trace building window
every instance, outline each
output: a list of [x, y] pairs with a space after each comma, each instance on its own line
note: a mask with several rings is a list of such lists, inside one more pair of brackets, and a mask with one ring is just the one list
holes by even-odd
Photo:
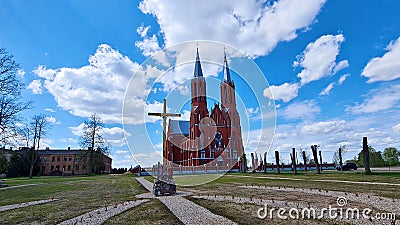
[[60, 170], [60, 166], [58, 164], [56, 167], [56, 171], [59, 171]]
[[206, 158], [205, 154], [205, 150], [201, 150], [200, 155], [201, 153], [200, 158], [204, 159], [205, 158]]
[[200, 147], [201, 149], [204, 148], [205, 141], [204, 138], [204, 133], [205, 132], [201, 131], [200, 136]]
[[51, 171], [54, 171], [54, 166], [51, 166]]
[[63, 166], [62, 169], [63, 173], [65, 170], [65, 166]]
[[67, 161], [67, 156], [64, 156], [64, 161]]
[[86, 165], [82, 165], [82, 170], [85, 170], [86, 169]]
[[79, 170], [79, 165], [76, 165], [75, 168], [75, 170]]
[[53, 163], [55, 161], [55, 157], [53, 155], [52, 159]]
[[72, 156], [70, 156], [69, 159], [69, 161], [72, 161]]
[[71, 171], [71, 165], [68, 165], [68, 170], [66, 171]]
[[57, 157], [57, 162], [60, 162], [60, 157]]
[[45, 155], [44, 157], [44, 162], [48, 161], [47, 160], [47, 157]]
[[215, 151], [213, 150], [211, 150], [211, 158], [215, 158]]

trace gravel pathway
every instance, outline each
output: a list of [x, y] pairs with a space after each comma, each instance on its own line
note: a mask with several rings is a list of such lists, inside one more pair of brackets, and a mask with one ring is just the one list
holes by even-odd
[[[285, 208], [287, 210], [285, 215], [287, 216], [289, 210], [296, 209], [300, 212], [305, 209], [311, 209], [311, 208], [315, 210], [316, 214], [315, 218], [319, 218], [321, 216], [321, 212], [324, 212], [323, 219], [324, 218], [330, 219], [329, 215], [325, 210], [325, 212], [319, 207], [315, 207], [315, 206], [292, 202], [275, 200], [269, 200], [253, 198], [231, 197], [233, 196], [222, 196], [214, 195], [212, 196], [192, 196], [195, 198], [208, 200], [222, 202], [232, 202], [238, 204], [248, 203], [258, 205], [267, 209], [267, 210], [271, 210], [271, 208], [277, 209]], [[377, 225], [375, 224], [384, 225], [400, 225], [400, 220], [396, 220], [395, 224], [388, 220], [378, 220], [374, 219], [370, 220], [362, 217], [361, 215], [359, 219], [350, 219], [340, 218], [339, 213], [337, 218], [332, 220], [339, 222], [344, 222], [352, 224], [361, 225]], [[267, 217], [263, 219], [266, 220], [268, 225], [268, 220], [271, 215], [267, 214]], [[277, 214], [274, 214], [273, 218], [277, 218]]]
[[224, 175], [227, 176], [231, 176], [245, 178], [253, 178], [264, 179], [279, 180], [283, 180], [302, 181], [323, 182], [343, 183], [358, 184], [378, 185], [389, 186], [400, 186], [400, 184], [398, 183], [392, 183], [378, 182], [374, 182], [356, 181], [336, 180], [311, 180], [299, 178], [279, 177], [259, 176], [250, 176], [230, 175]]
[[143, 200], [132, 201], [123, 203], [117, 205], [109, 206], [102, 208], [86, 213], [79, 216], [63, 222], [59, 224], [61, 225], [87, 225], [91, 224], [93, 225], [102, 223], [108, 219], [129, 209], [139, 205], [150, 200], [146, 199], [143, 199]]
[[292, 188], [284, 187], [278, 187], [256, 186], [239, 186], [239, 188], [243, 188], [258, 189], [279, 191], [288, 192], [296, 192], [326, 196], [339, 198], [344, 198], [348, 201], [353, 201], [365, 204], [381, 210], [394, 213], [400, 216], [400, 199], [393, 199], [361, 193], [350, 193], [334, 191], [319, 190], [313, 189]]
[[8, 205], [4, 206], [0, 206], [0, 212], [21, 208], [30, 206], [35, 205], [44, 204], [50, 202], [58, 200], [56, 199], [46, 199], [48, 200], [43, 200], [27, 202], [18, 204]]
[[[214, 214], [207, 209], [192, 202], [182, 197], [178, 194], [179, 195], [171, 196], [165, 196], [157, 197], [157, 199], [161, 201], [181, 222], [187, 225], [192, 225], [203, 224], [201, 225], [216, 224], [220, 225], [229, 224], [238, 224], [222, 216]], [[147, 189], [152, 192], [153, 185], [152, 183], [142, 178], [135, 178], [140, 183]]]
[[20, 187], [33, 186], [38, 185], [43, 183], [37, 183], [35, 184], [29, 184], [19, 185], [11, 186], [0, 188], [0, 192], [1, 190], [10, 189], [18, 188]]

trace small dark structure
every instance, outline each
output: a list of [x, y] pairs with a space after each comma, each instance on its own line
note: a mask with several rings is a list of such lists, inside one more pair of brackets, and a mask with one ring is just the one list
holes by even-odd
[[158, 196], [167, 194], [170, 195], [176, 194], [176, 186], [174, 183], [165, 181], [164, 180], [156, 179], [155, 178], [154, 183], [153, 190], [156, 197]]

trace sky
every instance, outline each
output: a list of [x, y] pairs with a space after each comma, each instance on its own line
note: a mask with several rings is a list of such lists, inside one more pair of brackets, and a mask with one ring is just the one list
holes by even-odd
[[[162, 99], [168, 95], [168, 110], [188, 116], [189, 82], [193, 74], [196, 47], [198, 43], [210, 94], [217, 90], [222, 71], [223, 53], [222, 46], [226, 47], [230, 64], [238, 72], [234, 77], [237, 91], [246, 153], [255, 152], [260, 155], [269, 150], [268, 161], [273, 162], [273, 151], [280, 150], [284, 162], [289, 160], [290, 148], [309, 151], [312, 144], [320, 145], [324, 161], [331, 161], [339, 146], [346, 145], [345, 159], [352, 159], [361, 149], [362, 137], [367, 136], [372, 147], [381, 152], [387, 147], [400, 147], [400, 13], [400, 2], [394, 0], [382, 1], [337, 0], [219, 1], [161, 1], [151, 0], [135, 1], [121, 0], [117, 1], [95, 0], [77, 1], [67, 0], [53, 1], [3, 0], [0, 4], [0, 47], [4, 47], [21, 64], [20, 77], [26, 85], [23, 95], [25, 100], [33, 100], [34, 108], [21, 113], [28, 121], [34, 114], [45, 113], [53, 126], [41, 146], [53, 149], [78, 148], [83, 121], [96, 112], [105, 122], [103, 134], [112, 146], [113, 167], [127, 167], [138, 164], [148, 166], [160, 160], [161, 134], [161, 119], [145, 117], [148, 111], [162, 111]], [[214, 99], [210, 99], [209, 106], [218, 99], [217, 92]], [[246, 66], [240, 59], [246, 59]]]

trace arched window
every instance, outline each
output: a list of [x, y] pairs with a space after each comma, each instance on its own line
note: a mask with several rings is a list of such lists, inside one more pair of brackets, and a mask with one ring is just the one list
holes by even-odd
[[233, 130], [231, 137], [231, 148], [233, 151], [237, 151], [236, 146], [236, 134]]
[[226, 85], [224, 85], [224, 94], [225, 102], [227, 102], [227, 96]]
[[215, 148], [222, 147], [223, 147], [223, 137], [221, 133], [220, 132], [216, 132], [215, 136], [214, 137], [214, 144]]
[[237, 152], [236, 138], [236, 134], [233, 130], [231, 138], [231, 155], [232, 153], [231, 157], [234, 158], [236, 158], [237, 160], [238, 154], [237, 155], [238, 150]]
[[204, 131], [201, 131], [200, 136], [200, 149], [204, 149]]

